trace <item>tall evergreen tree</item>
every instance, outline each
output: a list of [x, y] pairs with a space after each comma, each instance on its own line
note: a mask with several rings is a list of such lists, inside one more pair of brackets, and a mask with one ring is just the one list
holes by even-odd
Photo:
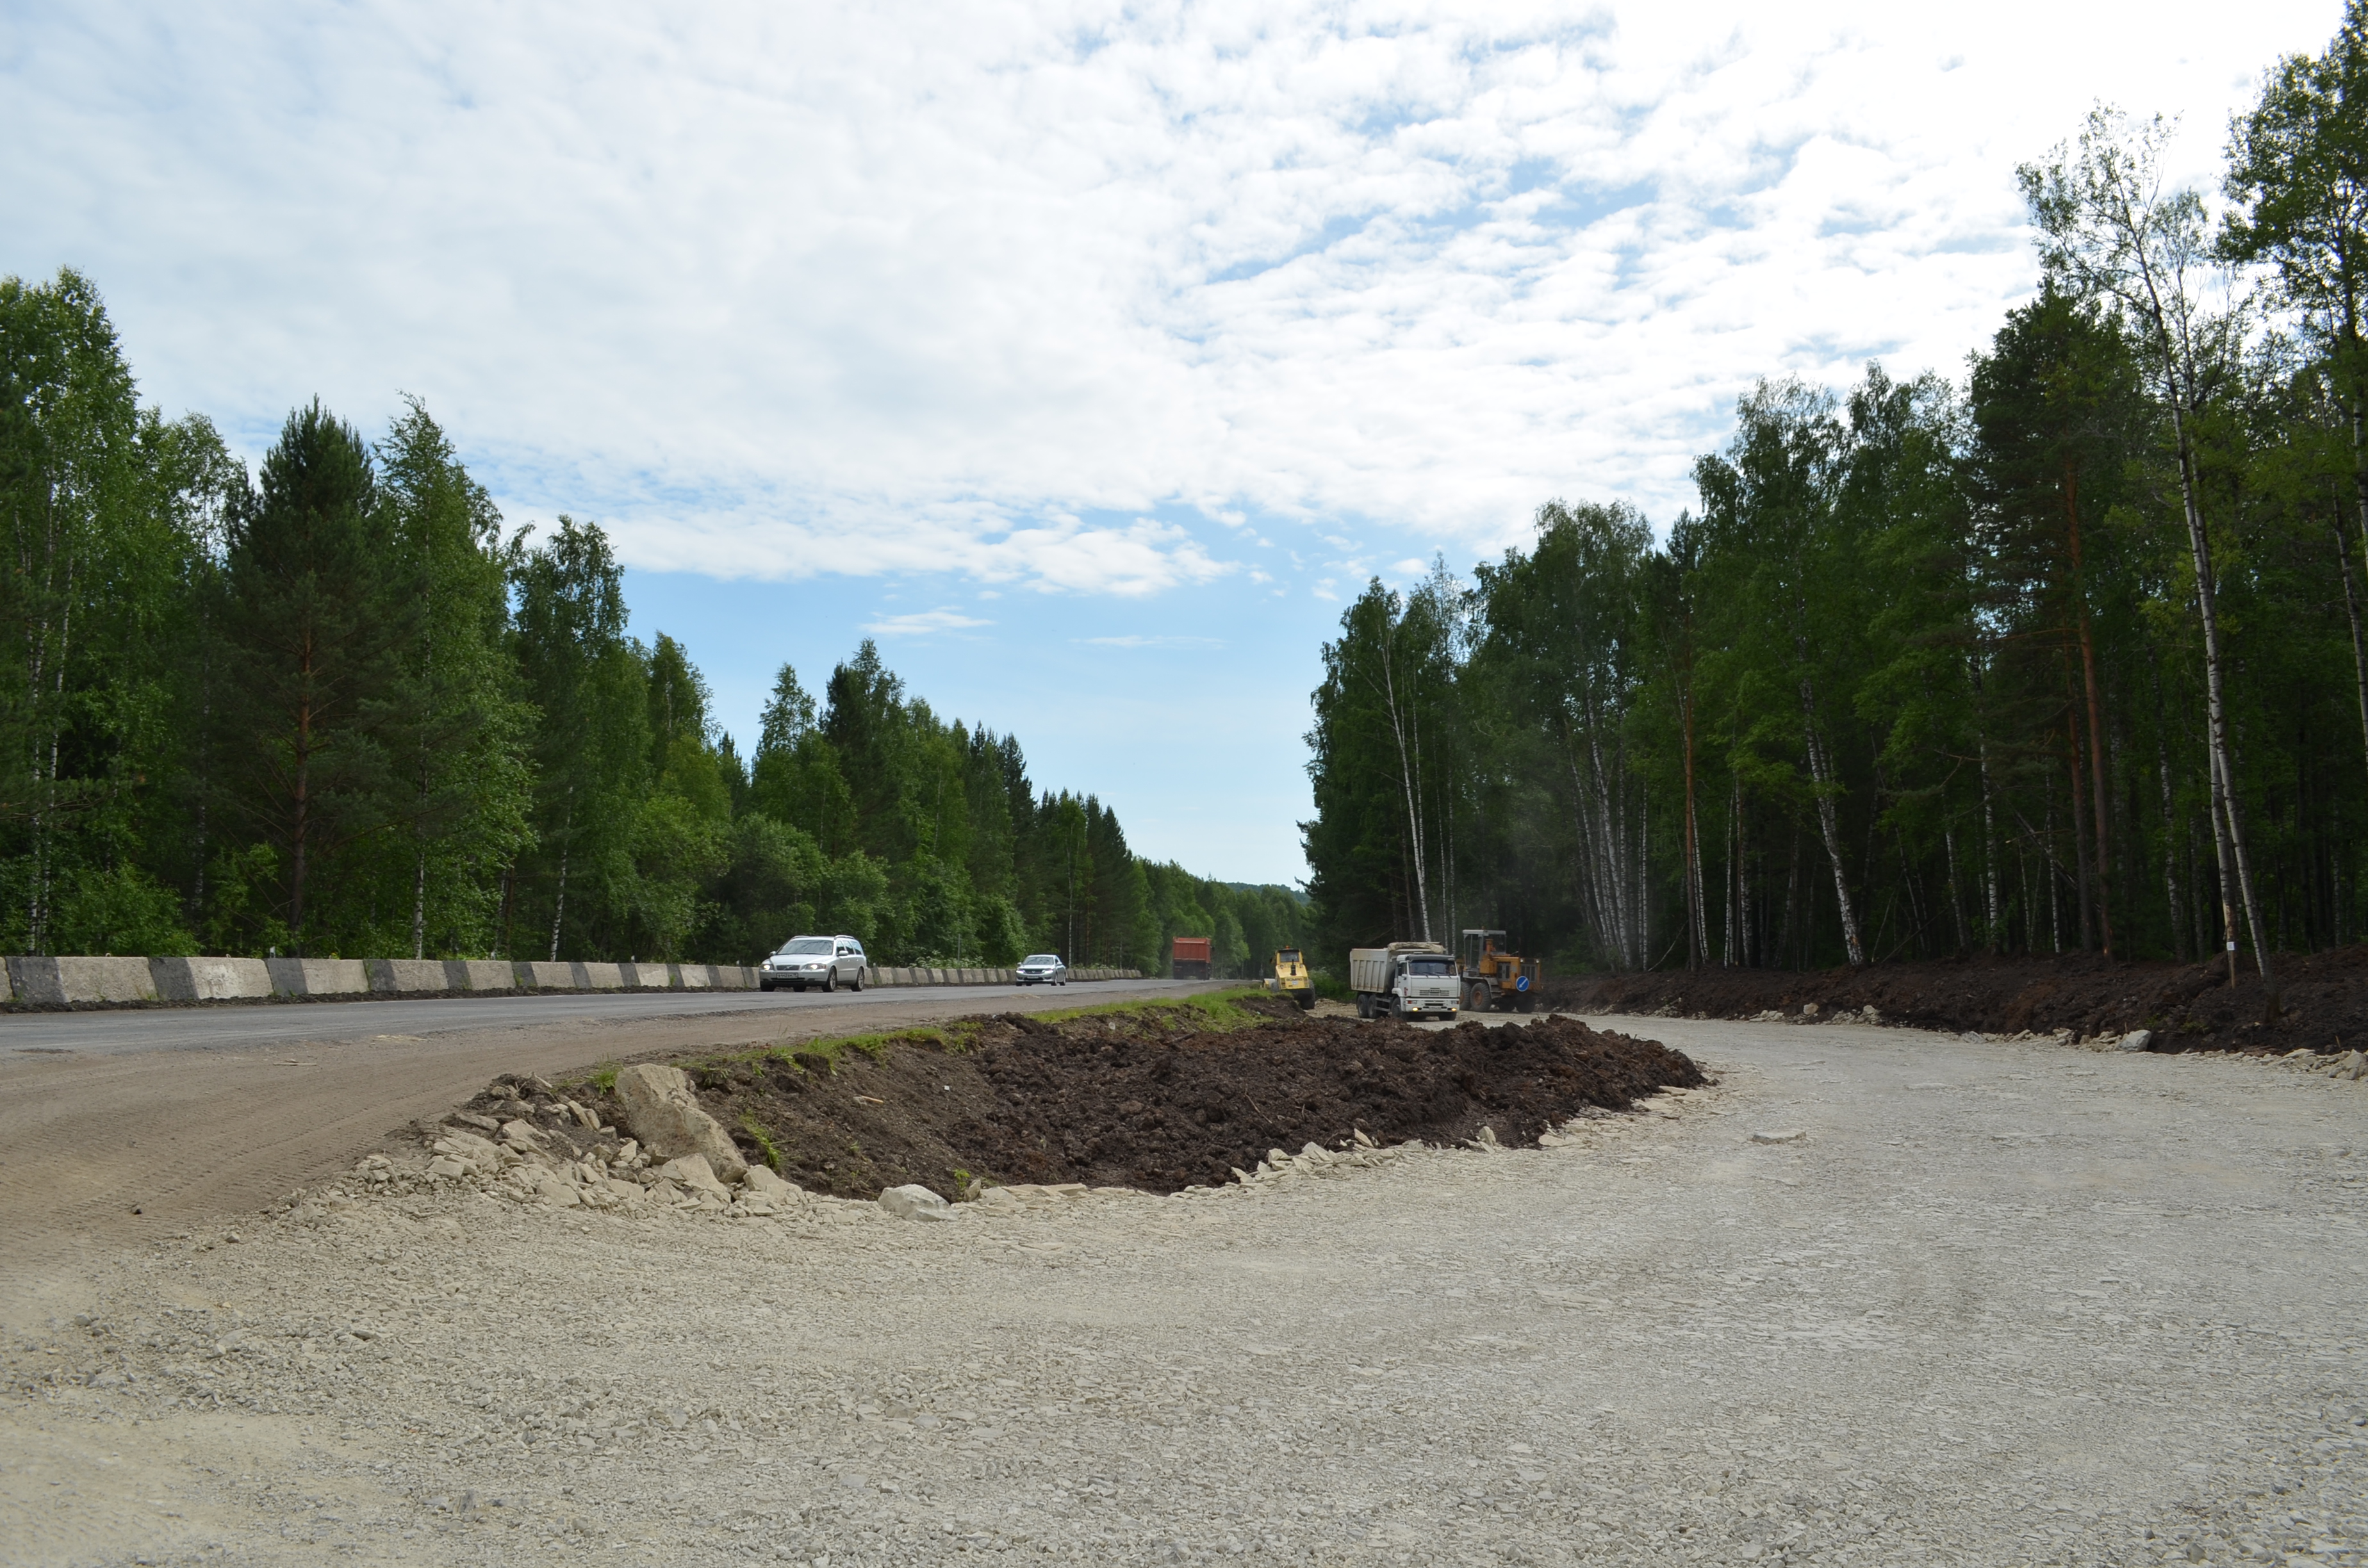
[[405, 699], [402, 654], [417, 632], [422, 611], [389, 544], [371, 456], [361, 433], [328, 414], [317, 401], [291, 415], [261, 465], [256, 498], [233, 517], [225, 560], [225, 599], [218, 629], [223, 643], [223, 719], [238, 765], [223, 800], [271, 852], [275, 884], [262, 930], [278, 922], [294, 951], [336, 943], [336, 929], [366, 923], [336, 881], [338, 858], [402, 820], [400, 789], [389, 744], [394, 731], [416, 715]]

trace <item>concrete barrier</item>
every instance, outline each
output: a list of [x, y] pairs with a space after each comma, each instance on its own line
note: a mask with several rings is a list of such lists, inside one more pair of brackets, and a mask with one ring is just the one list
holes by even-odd
[[450, 988], [450, 978], [442, 960], [363, 960], [369, 978], [369, 988], [373, 994], [392, 995], [442, 992]]
[[7, 960], [10, 998], [36, 1006], [63, 1006], [78, 1004], [153, 1002], [159, 998], [150, 962], [144, 958], [107, 957], [28, 958]]
[[199, 957], [154, 959], [148, 960], [158, 998], [163, 1000], [185, 1002], [266, 998], [273, 994], [271, 976], [266, 962], [262, 960]]
[[273, 958], [263, 960], [268, 970], [274, 994], [288, 996], [337, 996], [370, 994], [371, 985], [365, 960]]
[[[865, 984], [882, 988], [961, 985], [980, 986], [1017, 984], [1016, 970], [1003, 968], [969, 968], [943, 969], [926, 967], [882, 966], [867, 968]], [[1070, 980], [1080, 983], [1143, 979], [1142, 971], [1132, 969], [1092, 968], [1071, 971]]]
[[510, 991], [518, 987], [515, 963], [508, 960], [447, 960], [448, 970], [458, 970], [453, 989], [472, 991]]
[[[363, 998], [535, 991], [753, 990], [759, 983], [755, 968], [706, 964], [475, 960], [375, 960], [189, 957], [27, 956], [0, 960], [0, 1004], [54, 1008], [91, 1006], [250, 1001], [276, 998]], [[865, 987], [1013, 984], [1017, 977], [1009, 969], [871, 966], [863, 973]], [[1082, 981], [1140, 977], [1140, 971], [1074, 970], [1072, 979]]]

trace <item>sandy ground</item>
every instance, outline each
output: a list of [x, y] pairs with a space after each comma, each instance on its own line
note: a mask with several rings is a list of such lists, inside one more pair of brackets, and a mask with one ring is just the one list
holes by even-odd
[[873, 1206], [814, 1203], [793, 1221], [592, 1216], [518, 1209], [473, 1193], [343, 1202], [317, 1190], [298, 1219], [197, 1225], [92, 1264], [81, 1316], [18, 1326], [0, 1364], [0, 1556], [11, 1562], [2088, 1562], [2368, 1561], [2368, 1397], [2359, 1304], [2368, 1298], [2368, 1088], [2246, 1061], [2099, 1054], [1887, 1030], [1655, 1020], [1655, 1032], [1720, 1072], [1717, 1086], [1577, 1126], [1563, 1148], [1421, 1152], [1384, 1165], [1164, 1199], [1103, 1193], [1006, 1217], [969, 1205], [948, 1225], [889, 1221]]
[[[546, 1074], [645, 1055], [891, 1028], [987, 1010], [1063, 1009], [1144, 994], [1181, 994], [1212, 986], [1143, 982], [1067, 987], [905, 989], [843, 995], [587, 995], [127, 1010], [9, 1017], [0, 1029], [0, 1210], [7, 1218], [0, 1264], [0, 1327], [75, 1312], [95, 1266], [122, 1246], [155, 1241], [212, 1216], [254, 1212], [299, 1186], [341, 1171], [416, 1118], [441, 1116], [504, 1071]], [[429, 1019], [442, 1028], [392, 1033]]]

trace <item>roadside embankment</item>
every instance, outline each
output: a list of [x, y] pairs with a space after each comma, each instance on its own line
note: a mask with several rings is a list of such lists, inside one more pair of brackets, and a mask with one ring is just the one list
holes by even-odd
[[[750, 967], [694, 964], [484, 960], [359, 960], [274, 958], [10, 957], [0, 962], [0, 1006], [26, 1010], [194, 1004], [513, 994], [569, 992], [746, 990], [758, 987], [757, 971]], [[879, 967], [865, 970], [865, 986], [894, 987], [1015, 983], [1011, 969]], [[1134, 970], [1083, 969], [1070, 974], [1079, 982], [1142, 978]]]
[[[1565, 1018], [1545, 1018], [1518, 1031], [1467, 1026], [1445, 1031], [1306, 1017], [1283, 998], [1235, 993], [1176, 1005], [1123, 1006], [1058, 1016], [999, 1013], [880, 1035], [676, 1059], [687, 1091], [717, 1131], [703, 1141], [682, 1131], [678, 1105], [658, 1119], [633, 1097], [646, 1065], [534, 1081], [506, 1074], [444, 1121], [417, 1129], [423, 1145], [450, 1156], [456, 1133], [470, 1170], [432, 1166], [439, 1176], [502, 1182], [521, 1200], [540, 1193], [539, 1178], [509, 1175], [555, 1138], [569, 1146], [557, 1164], [591, 1208], [635, 1196], [617, 1182], [660, 1186], [656, 1165], [698, 1153], [713, 1173], [742, 1166], [787, 1180], [795, 1192], [862, 1199], [914, 1184], [950, 1198], [993, 1184], [1119, 1186], [1159, 1193], [1227, 1183], [1299, 1157], [1406, 1142], [1531, 1145], [1573, 1117], [1618, 1111], [1665, 1088], [1702, 1085], [1701, 1069], [1682, 1053]], [[730, 1196], [677, 1169], [662, 1197], [725, 1206]], [[631, 1173], [610, 1170], [619, 1138], [635, 1137], [643, 1163]]]
[[2280, 1054], [2300, 1049], [2329, 1053], [2368, 1045], [2368, 944], [2275, 960], [2281, 1005], [2272, 1017], [2267, 989], [2248, 960], [2231, 987], [2226, 965], [2112, 960], [2080, 953], [2052, 958], [1978, 958], [1805, 972], [1734, 968], [1547, 978], [1542, 992], [1545, 1006], [1579, 1013], [1807, 1022], [1861, 1021], [1995, 1036], [2066, 1034], [2077, 1041], [2150, 1031], [2152, 1051], [2233, 1050]]

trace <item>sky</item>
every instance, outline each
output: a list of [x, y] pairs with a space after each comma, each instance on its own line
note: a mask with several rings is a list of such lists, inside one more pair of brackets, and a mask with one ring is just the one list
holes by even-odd
[[1093, 791], [1116, 809], [1136, 852], [1235, 881], [1300, 881], [1310, 694], [1342, 608], [1372, 576], [1401, 585], [1441, 556], [1456, 573], [1523, 543], [1544, 500], [1629, 500], [1664, 526], [1694, 499], [1686, 476], [1759, 377], [1852, 381], [1867, 363], [1956, 375], [2036, 279], [2013, 170], [2074, 134], [2092, 101], [2179, 118], [2174, 171], [2214, 188], [2227, 124], [2280, 55], [2324, 47], [2338, 4], [1982, 6], [1474, 4], [25, 4], [0, 1], [0, 274], [81, 269], [103, 290], [145, 398], [170, 416], [201, 411], [251, 460], [311, 397], [372, 433], [419, 396], [515, 528], [568, 514], [607, 528], [625, 563], [634, 633], [684, 642], [745, 751], [781, 663], [814, 688], [865, 637], [939, 713], [1019, 734], [1039, 787]]

